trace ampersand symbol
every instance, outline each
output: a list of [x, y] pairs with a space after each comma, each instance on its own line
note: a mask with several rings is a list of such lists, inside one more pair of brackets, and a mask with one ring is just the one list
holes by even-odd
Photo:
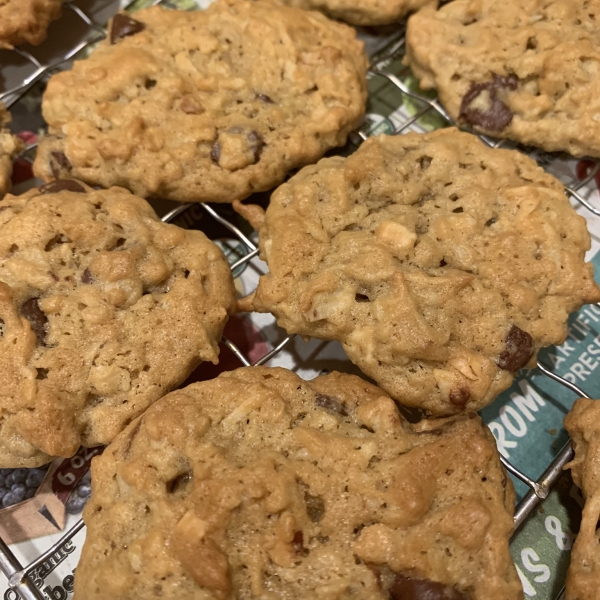
[[574, 536], [569, 530], [563, 531], [561, 523], [559, 519], [553, 516], [548, 516], [545, 520], [545, 527], [548, 533], [554, 537], [558, 548], [563, 551], [570, 550], [572, 546]]

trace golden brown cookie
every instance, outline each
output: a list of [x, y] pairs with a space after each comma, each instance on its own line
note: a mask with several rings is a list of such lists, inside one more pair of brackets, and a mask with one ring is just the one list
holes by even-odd
[[43, 101], [43, 113], [51, 134], [42, 140], [34, 167], [36, 175], [47, 181], [59, 176], [72, 176], [103, 187], [123, 185], [142, 197], [160, 197], [172, 200], [230, 202], [279, 184], [290, 170], [318, 160], [329, 148], [344, 144], [348, 133], [358, 124], [365, 109], [367, 59], [353, 29], [321, 15], [260, 0], [219, 0], [204, 11], [188, 12], [151, 8], [135, 13], [135, 19], [121, 14], [112, 20], [109, 37], [87, 60], [77, 61], [72, 70], [60, 73], [50, 79]]
[[0, 49], [5, 48], [9, 49], [25, 43], [37, 45], [44, 41], [49, 24], [60, 16], [64, 0], [0, 0]]
[[436, 10], [431, 6], [412, 16], [408, 21], [406, 61], [425, 89], [437, 88], [442, 104], [456, 121], [481, 132], [535, 146], [551, 151], [564, 150], [575, 156], [587, 155], [600, 156], [600, 35], [600, 0], [455, 0]]
[[567, 200], [561, 183], [519, 152], [486, 148], [475, 136], [449, 128], [432, 133], [371, 138], [350, 158], [329, 158], [302, 170], [273, 194], [260, 235], [261, 253], [271, 272], [261, 278], [252, 304], [259, 312], [272, 312], [286, 332], [341, 342], [349, 358], [396, 400], [438, 415], [481, 409], [511, 384], [514, 373], [523, 367], [533, 367], [538, 349], [565, 341], [567, 316], [587, 302], [600, 301], [600, 290], [593, 280], [593, 266], [583, 261], [591, 242], [584, 218], [577, 215]]
[[75, 600], [226, 599], [304, 600], [308, 598], [376, 600], [424, 597], [435, 600], [521, 600], [521, 586], [509, 552], [514, 496], [512, 485], [501, 465], [493, 437], [476, 414], [410, 425], [401, 417], [393, 401], [380, 390], [355, 376], [333, 373], [307, 382], [282, 368], [241, 368], [171, 393], [131, 424], [92, 465], [92, 496], [84, 512], [87, 535], [75, 581]]
[[202, 360], [217, 362], [219, 339], [235, 294], [228, 263], [219, 248], [198, 231], [188, 231], [161, 222], [148, 203], [121, 188], [96, 191], [79, 182], [59, 180], [16, 197], [9, 195], [0, 203], [0, 467], [37, 466], [56, 456], [71, 456], [82, 445], [91, 447], [107, 443], [147, 407], [182, 382]]
[[437, 6], [438, 0], [281, 0], [286, 4], [308, 10], [319, 10], [334, 18], [343, 20], [354, 25], [381, 25], [393, 23], [408, 14], [426, 6]]
[[574, 482], [581, 488], [585, 501], [580, 529], [571, 552], [571, 561], [567, 575], [566, 590], [566, 600], [597, 600], [600, 587], [600, 543], [598, 525], [600, 518], [600, 400], [579, 399], [575, 403], [572, 410], [565, 418], [564, 424], [574, 443], [575, 458], [569, 465]]
[[0, 201], [11, 188], [11, 178], [13, 167], [13, 160], [16, 155], [24, 149], [24, 145], [22, 141], [11, 133], [6, 127], [11, 122], [11, 115], [2, 102], [0, 102]]

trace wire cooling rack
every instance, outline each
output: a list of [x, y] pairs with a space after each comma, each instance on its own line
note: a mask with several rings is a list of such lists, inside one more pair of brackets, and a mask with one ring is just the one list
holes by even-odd
[[[397, 30], [374, 56], [369, 69], [369, 77], [383, 79], [395, 86], [404, 99], [409, 99], [416, 108], [412, 116], [404, 118], [399, 123], [396, 117], [393, 134], [401, 134], [418, 127], [418, 121], [429, 115], [435, 115], [449, 125], [456, 125], [435, 96], [427, 95], [413, 89], [410, 84], [410, 71], [406, 66], [392, 72], [387, 68], [404, 54], [405, 40], [405, 26], [398, 26]], [[86, 49], [106, 37], [106, 28], [99, 24], [74, 0], [65, 4], [65, 11], [76, 17], [85, 28], [83, 35], [65, 50], [47, 62], [43, 61], [31, 51], [16, 47], [13, 52], [25, 62], [26, 73], [17, 83], [0, 93], [0, 99], [9, 107], [22, 97], [33, 85], [47, 77], [55, 71], [68, 67], [71, 60]], [[535, 509], [546, 499], [562, 472], [564, 467], [573, 457], [573, 448], [569, 440], [538, 479], [532, 479], [502, 456], [501, 460], [506, 469], [530, 488], [515, 508], [513, 534], [520, 528]], [[44, 600], [44, 597], [28, 577], [31, 572], [55, 553], [85, 527], [83, 521], [79, 520], [51, 547], [28, 565], [22, 566], [6, 543], [0, 537], [0, 570], [7, 577], [9, 588], [20, 595], [23, 600]], [[230, 267], [233, 272], [258, 257], [258, 249], [251, 239], [210, 205], [202, 203], [202, 208], [210, 219], [229, 230], [234, 238], [246, 248], [247, 253]], [[230, 340], [223, 338], [220, 342], [231, 351], [244, 366], [263, 365], [283, 349], [295, 336], [285, 336], [279, 343], [253, 362]], [[568, 196], [578, 202], [596, 216], [600, 216], [600, 211], [579, 193], [580, 189], [592, 180], [598, 171], [600, 164], [596, 160], [585, 178], [572, 185], [565, 186]], [[546, 376], [560, 383], [579, 397], [589, 397], [582, 389], [539, 363], [537, 368]], [[193, 204], [181, 204], [163, 216], [162, 221], [169, 222], [191, 208]], [[477, 135], [489, 148], [514, 147], [514, 143]], [[359, 130], [350, 135], [357, 145], [368, 137], [364, 130]], [[168, 0], [154, 0], [151, 4], [175, 8]], [[564, 598], [564, 587], [559, 594], [557, 600]], [[516, 147], [534, 157], [526, 148]], [[3, 68], [0, 62], [0, 77]]]

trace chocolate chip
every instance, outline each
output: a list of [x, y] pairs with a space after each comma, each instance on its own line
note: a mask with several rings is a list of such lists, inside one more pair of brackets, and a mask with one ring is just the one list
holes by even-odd
[[38, 380], [42, 380], [47, 379], [48, 369], [44, 368], [37, 368], [36, 371], [37, 371], [36, 378]]
[[533, 354], [533, 339], [528, 333], [513, 325], [508, 333], [505, 342], [505, 349], [498, 358], [497, 365], [502, 369], [513, 372], [517, 371], [528, 363]]
[[358, 293], [356, 293], [355, 296], [355, 300], [357, 303], [370, 302], [370, 300], [368, 296], [364, 294]]
[[[462, 100], [459, 113], [459, 118], [474, 126], [478, 126], [488, 131], [499, 132], [509, 125], [513, 117], [513, 113], [503, 101], [498, 98], [498, 91], [503, 89], [514, 90], [518, 88], [518, 80], [516, 76], [512, 74], [504, 77], [494, 73], [492, 81], [481, 83], [472, 83], [469, 89]], [[470, 107], [471, 103], [484, 91], [488, 91], [489, 97], [490, 107], [486, 110]]]
[[317, 496], [313, 496], [305, 492], [304, 498], [306, 504], [307, 514], [310, 520], [314, 523], [318, 523], [321, 519], [325, 511], [324, 503], [321, 497]]
[[486, 221], [485, 226], [488, 227], [489, 227], [497, 222], [497, 219], [494, 217], [493, 217]]
[[296, 554], [300, 554], [302, 552], [303, 548], [303, 532], [301, 531], [296, 531], [293, 538], [292, 543], [293, 548]]
[[459, 388], [461, 389], [451, 391], [449, 397], [451, 403], [455, 406], [459, 408], [464, 409], [470, 397], [470, 390], [465, 388]]
[[63, 191], [68, 191], [78, 193], [86, 193], [85, 189], [79, 182], [72, 180], [68, 180], [58, 179], [42, 186], [37, 190], [42, 194], [51, 194]]
[[317, 406], [321, 407], [331, 412], [337, 413], [342, 416], [349, 416], [345, 405], [334, 398], [326, 395], [320, 394], [316, 394], [316, 398], [315, 402]]
[[128, 36], [134, 35], [144, 30], [146, 26], [145, 24], [133, 19], [127, 15], [119, 12], [113, 19], [110, 34], [110, 43], [115, 45], [115, 42]]
[[265, 103], [270, 104], [274, 104], [273, 100], [267, 95], [263, 94], [257, 94], [256, 97], [259, 101], [260, 100]]
[[181, 490], [192, 480], [192, 476], [191, 472], [185, 472], [178, 475], [166, 483], [166, 488], [168, 493], [173, 494]]
[[55, 179], [59, 179], [63, 171], [70, 172], [72, 166], [70, 162], [64, 153], [59, 151], [54, 151], [50, 153], [51, 160], [50, 161], [50, 167], [53, 175]]
[[255, 161], [256, 163], [259, 160], [263, 150], [265, 144], [261, 136], [258, 132], [254, 131], [250, 131], [247, 136], [247, 138], [250, 144], [250, 148], [253, 153]]
[[451, 587], [425, 579], [420, 579], [408, 577], [396, 574], [393, 582], [389, 590], [389, 596], [390, 600], [468, 600], [466, 595]]
[[47, 331], [47, 323], [48, 321], [46, 316], [39, 307], [39, 298], [31, 298], [22, 305], [20, 311], [22, 316], [30, 322], [32, 330], [34, 331], [40, 344], [44, 344], [45, 342]]
[[213, 146], [210, 153], [210, 157], [214, 163], [219, 164], [219, 162], [221, 154], [221, 146], [220, 142], [217, 141]]
[[85, 284], [87, 284], [92, 283], [93, 279], [91, 273], [87, 267], [83, 272], [81, 278], [81, 282]]

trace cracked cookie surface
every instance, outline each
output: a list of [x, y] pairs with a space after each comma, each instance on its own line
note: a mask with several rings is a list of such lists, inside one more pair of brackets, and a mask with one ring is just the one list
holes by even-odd
[[564, 424], [574, 443], [575, 458], [569, 465], [574, 482], [579, 486], [585, 499], [585, 503], [579, 532], [572, 548], [569, 569], [567, 573], [566, 590], [566, 600], [596, 600], [600, 584], [600, 552], [598, 523], [600, 519], [600, 400], [579, 399], [575, 403], [571, 411], [565, 418]]
[[147, 202], [120, 188], [95, 191], [79, 182], [58, 180], [17, 197], [9, 195], [0, 203], [0, 467], [35, 466], [49, 461], [53, 456], [71, 456], [82, 446], [104, 445], [153, 402], [180, 384], [202, 360], [217, 362], [219, 339], [233, 301], [233, 284], [228, 263], [219, 248], [199, 231], [188, 231], [161, 222]]
[[508, 549], [515, 491], [501, 465], [493, 437], [476, 414], [410, 424], [401, 417], [393, 401], [379, 389], [355, 376], [333, 373], [307, 382], [283, 368], [250, 367], [224, 373], [217, 378], [175, 391], [159, 401], [115, 439], [92, 466], [92, 496], [83, 514], [88, 533], [75, 579], [75, 600], [216, 599], [349, 599], [428, 598], [434, 600], [521, 600], [521, 586]]
[[11, 133], [6, 127], [11, 122], [11, 116], [4, 104], [0, 102], [0, 201], [11, 188], [11, 178], [13, 167], [13, 160], [16, 155], [24, 149], [24, 145], [22, 141]]
[[437, 6], [438, 0], [281, 0], [286, 4], [308, 10], [319, 10], [334, 18], [340, 19], [355, 25], [371, 26], [389, 24], [395, 22], [409, 13], [416, 11], [425, 6]]
[[10, 48], [26, 43], [37, 45], [44, 41], [49, 24], [60, 16], [64, 0], [0, 0], [0, 48]]
[[353, 29], [318, 14], [275, 4], [268, 1], [219, 0], [204, 11], [185, 12], [154, 7], [135, 12], [135, 19], [119, 14], [112, 21], [109, 37], [87, 59], [75, 62], [73, 69], [51, 77], [43, 101], [43, 114], [51, 133], [41, 141], [33, 171], [46, 181], [59, 176], [72, 176], [103, 187], [123, 185], [142, 197], [160, 197], [178, 201], [230, 202], [278, 185], [290, 170], [318, 160], [328, 149], [344, 144], [348, 133], [360, 122], [366, 102], [366, 57]]
[[575, 156], [600, 156], [600, 122], [597, 117], [600, 111], [600, 0], [507, 0], [499, 3], [494, 0], [455, 0], [437, 10], [427, 8], [412, 16], [408, 21], [406, 61], [425, 89], [436, 88], [443, 104], [455, 121], [481, 132], [554, 151], [566, 151]]
[[491, 150], [470, 134], [448, 129], [432, 133], [370, 138], [350, 158], [328, 158], [299, 172], [273, 194], [260, 233], [261, 255], [271, 271], [262, 277], [250, 304], [256, 311], [273, 313], [286, 332], [341, 342], [350, 360], [398, 401], [438, 415], [483, 408], [512, 383], [514, 371], [533, 366], [539, 348], [565, 341], [569, 313], [600, 298], [600, 291], [593, 279], [593, 266], [583, 261], [591, 242], [584, 218], [577, 215], [566, 198], [562, 184], [517, 151]]

